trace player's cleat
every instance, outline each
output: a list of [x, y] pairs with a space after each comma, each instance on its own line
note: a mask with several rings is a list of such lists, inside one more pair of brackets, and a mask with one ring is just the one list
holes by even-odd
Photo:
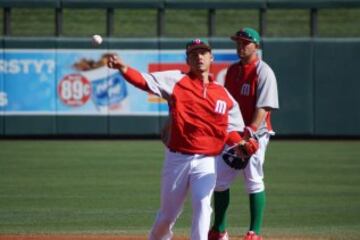
[[251, 231], [247, 232], [247, 233], [244, 238], [244, 240], [262, 240], [262, 237], [258, 235], [256, 235], [256, 233], [252, 231]]
[[229, 237], [227, 232], [226, 231], [224, 232], [219, 232], [212, 229], [211, 229], [208, 234], [208, 240], [229, 240]]

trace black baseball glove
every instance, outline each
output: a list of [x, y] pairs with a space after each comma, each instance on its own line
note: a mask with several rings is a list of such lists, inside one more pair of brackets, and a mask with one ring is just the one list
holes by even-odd
[[252, 155], [258, 150], [259, 146], [259, 144], [257, 140], [253, 138], [249, 138], [244, 144], [239, 145], [230, 148], [223, 153], [222, 157], [226, 164], [233, 168], [238, 170], [243, 169], [246, 167]]
[[236, 154], [234, 149], [233, 148], [229, 150], [224, 152], [222, 156], [223, 159], [227, 165], [234, 169], [239, 170], [244, 169], [247, 165], [250, 159], [250, 156], [243, 157], [243, 158], [237, 155]]

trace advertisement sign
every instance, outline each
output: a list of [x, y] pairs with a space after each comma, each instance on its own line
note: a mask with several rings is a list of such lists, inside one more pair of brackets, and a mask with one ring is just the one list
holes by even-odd
[[[88, 50], [3, 50], [0, 57], [0, 114], [13, 115], [147, 115], [167, 115], [168, 109], [167, 102], [158, 97], [135, 88], [124, 79], [118, 71], [106, 67], [106, 58], [109, 53], [118, 55], [129, 65], [141, 72], [152, 72], [178, 69], [187, 73], [188, 69], [185, 60], [185, 54], [183, 50]], [[215, 62], [211, 69], [214, 79], [219, 82], [223, 81], [228, 65], [237, 60], [236, 51], [220, 50], [214, 52]]]

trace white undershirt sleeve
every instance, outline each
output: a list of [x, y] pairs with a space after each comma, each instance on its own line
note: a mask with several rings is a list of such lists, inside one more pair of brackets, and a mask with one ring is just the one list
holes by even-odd
[[171, 95], [176, 84], [179, 81], [183, 78], [184, 74], [177, 70], [175, 71], [166, 71], [150, 73], [141, 73], [152, 93], [167, 100], [168, 100]]

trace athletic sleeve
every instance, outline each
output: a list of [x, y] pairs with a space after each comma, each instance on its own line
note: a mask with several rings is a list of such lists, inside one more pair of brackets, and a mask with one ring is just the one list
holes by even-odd
[[238, 143], [242, 138], [241, 137], [238, 132], [243, 132], [245, 126], [241, 112], [239, 106], [235, 100], [230, 94], [226, 89], [226, 91], [233, 104], [228, 113], [228, 129], [227, 127], [228, 137], [226, 143], [226, 144], [231, 145]]
[[133, 85], [138, 88], [145, 91], [150, 91], [150, 90], [145, 80], [142, 76], [141, 73], [134, 69], [130, 67], [128, 67], [127, 71], [123, 75], [126, 80]]
[[167, 100], [169, 100], [170, 97], [177, 82], [181, 80], [184, 76], [184, 75], [181, 71], [175, 70], [177, 71], [168, 71], [149, 73], [141, 73], [142, 76], [145, 80], [148, 87], [152, 93]]
[[258, 71], [258, 79], [257, 98], [257, 102], [256, 107], [258, 108], [265, 107], [269, 107], [273, 109], [275, 109], [279, 108], [278, 97], [277, 83], [275, 75], [271, 68], [265, 63], [261, 61], [259, 64], [257, 71]]
[[167, 100], [168, 100], [172, 93], [175, 84], [185, 75], [179, 71], [168, 71], [149, 73], [141, 73], [134, 69], [129, 67], [124, 76], [127, 81], [136, 87], [140, 89], [154, 94]]

